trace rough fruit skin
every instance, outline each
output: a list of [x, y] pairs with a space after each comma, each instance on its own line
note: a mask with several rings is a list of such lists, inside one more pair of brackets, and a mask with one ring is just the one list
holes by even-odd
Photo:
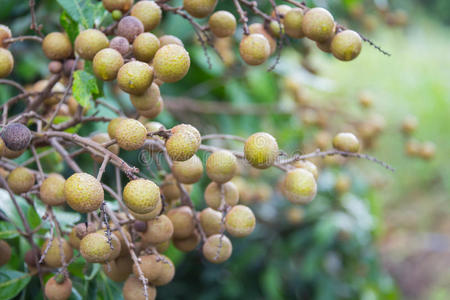
[[112, 140], [116, 138], [116, 131], [120, 122], [126, 119], [127, 118], [121, 117], [117, 117], [110, 121], [107, 128], [108, 134]]
[[20, 123], [12, 123], [3, 128], [0, 135], [4, 142], [6, 146], [11, 150], [15, 151], [19, 151], [23, 150], [27, 148], [31, 140], [32, 136], [30, 130], [24, 125]]
[[142, 22], [137, 18], [132, 16], [126, 16], [119, 21], [117, 28], [117, 34], [124, 37], [131, 43], [133, 43], [134, 39], [139, 35], [144, 32], [144, 26]]
[[164, 103], [161, 97], [159, 97], [159, 98], [155, 105], [151, 108], [147, 110], [137, 110], [141, 117], [142, 116], [146, 118], [152, 119], [157, 117], [162, 111], [164, 108]]
[[170, 44], [161, 47], [156, 53], [153, 60], [153, 65], [155, 72], [157, 78], [165, 82], [175, 82], [180, 80], [186, 75], [189, 70], [190, 66], [190, 60], [189, 53], [181, 46], [174, 44]]
[[[144, 275], [144, 277], [151, 281], [152, 280], [154, 280], [158, 278], [161, 272], [161, 264], [158, 263], [158, 257], [155, 255], [144, 255], [146, 256], [141, 256], [139, 257], [141, 262], [140, 267]], [[139, 277], [139, 273], [136, 265], [133, 265], [133, 272], [136, 277]]]
[[186, 238], [180, 239], [173, 239], [173, 245], [179, 250], [184, 252], [188, 252], [193, 251], [197, 247], [200, 242], [201, 238], [199, 234], [195, 231], [192, 234]]
[[[62, 247], [64, 254], [64, 259], [65, 263], [69, 262], [73, 256], [73, 250], [69, 244], [66, 240], [54, 237], [52, 241], [51, 245], [46, 253], [47, 253], [44, 259], [45, 263], [50, 267], [54, 268], [58, 268], [62, 266], [60, 248]], [[50, 240], [49, 239], [44, 242], [41, 248], [41, 253], [45, 253], [45, 249], [47, 249], [47, 246]], [[59, 246], [61, 241], [61, 247]]]
[[[99, 133], [92, 136], [90, 139], [99, 144], [102, 144], [111, 141], [111, 139], [107, 133]], [[119, 153], [120, 149], [119, 150], [119, 145], [115, 144], [110, 146], [107, 149], [111, 152], [116, 155]], [[91, 154], [91, 156], [97, 163], [101, 164], [104, 160], [104, 156]]]
[[122, 55], [116, 50], [111, 48], [106, 48], [99, 51], [95, 56], [93, 60], [93, 70], [95, 75], [100, 79], [104, 81], [111, 81], [116, 79], [119, 69], [123, 66], [124, 62]]
[[275, 9], [271, 13], [271, 17], [276, 18], [277, 13], [280, 16], [284, 16], [293, 8], [288, 5], [284, 4], [280, 5], [277, 5]]
[[7, 178], [7, 182], [12, 191], [16, 194], [21, 194], [27, 192], [32, 188], [35, 183], [35, 176], [29, 169], [22, 167], [18, 167], [12, 171], [8, 176]]
[[203, 209], [199, 215], [199, 220], [202, 228], [205, 233], [205, 235], [209, 237], [209, 236], [220, 233], [222, 228], [221, 219], [222, 221], [222, 213], [213, 209], [209, 207], [204, 209]]
[[60, 60], [65, 59], [71, 56], [73, 50], [72, 45], [67, 35], [63, 33], [57, 32], [53, 32], [44, 37], [42, 44], [42, 48], [45, 54], [49, 59], [54, 60]]
[[87, 262], [96, 263], [102, 263], [108, 261], [113, 251], [110, 246], [108, 242], [108, 238], [106, 237], [104, 233], [96, 232], [95, 233], [91, 233], [87, 235], [81, 240], [80, 247], [80, 252], [83, 257]]
[[133, 261], [132, 260], [130, 256], [122, 256], [113, 261], [108, 262], [102, 265], [103, 272], [112, 280], [116, 282], [121, 282], [125, 281], [132, 272]]
[[2, 78], [6, 77], [11, 74], [12, 71], [14, 67], [14, 59], [10, 51], [6, 49], [2, 48], [0, 48], [0, 78]]
[[203, 174], [203, 165], [200, 159], [196, 154], [189, 159], [185, 161], [173, 161], [172, 172], [173, 174], [178, 181], [185, 184], [192, 184], [199, 181]]
[[206, 165], [206, 171], [209, 178], [214, 181], [218, 183], [224, 183], [232, 179], [235, 175], [237, 171], [237, 160], [235, 156], [229, 151], [225, 150], [219, 150], [211, 154], [207, 160]]
[[160, 43], [160, 48], [161, 48], [166, 45], [173, 44], [180, 45], [178, 46], [184, 47], [184, 45], [182, 41], [177, 37], [172, 35], [164, 35], [159, 37]]
[[276, 50], [277, 46], [277, 42], [276, 41], [265, 29], [263, 25], [263, 24], [258, 23], [254, 23], [249, 26], [249, 32], [252, 34], [260, 34], [264, 35], [269, 43], [270, 47], [270, 54], [273, 54]]
[[200, 134], [196, 128], [190, 125], [186, 124], [181, 124], [176, 126], [171, 129], [172, 134], [166, 142], [166, 147], [168, 154], [172, 160], [177, 161], [184, 161], [192, 157], [197, 151], [200, 146], [201, 142], [201, 138]]
[[253, 231], [255, 227], [255, 217], [251, 209], [246, 206], [242, 205], [236, 205], [228, 212], [225, 218], [225, 228], [232, 236], [237, 237], [244, 237], [250, 235]]
[[130, 99], [134, 107], [138, 110], [148, 110], [154, 108], [157, 103], [158, 103], [160, 96], [160, 91], [159, 86], [155, 83], [153, 82], [149, 88], [141, 95], [134, 95], [130, 94]]
[[344, 30], [333, 37], [331, 44], [331, 51], [336, 58], [343, 61], [350, 61], [356, 58], [360, 54], [362, 47], [362, 40], [360, 36], [357, 32], [350, 30]]
[[338, 133], [333, 139], [333, 147], [338, 150], [340, 151], [351, 152], [355, 153], [359, 151], [360, 147], [360, 144], [358, 140], [354, 134], [350, 133]]
[[4, 43], [4, 40], [12, 37], [12, 35], [11, 31], [8, 27], [4, 25], [0, 25], [0, 48], [8, 48], [9, 44]]
[[122, 12], [126, 12], [130, 9], [133, 4], [133, 1], [135, 0], [102, 0], [102, 1], [104, 8], [110, 12], [112, 12], [115, 10], [119, 10]]
[[[221, 196], [220, 189], [219, 185], [215, 182], [211, 182], [207, 187], [204, 194], [205, 200], [207, 205], [213, 209], [219, 209], [221, 205]], [[227, 182], [222, 185], [224, 191], [224, 195], [225, 203], [230, 206], [233, 206], [237, 204], [239, 200], [239, 193], [235, 184], [231, 182]]]
[[[118, 237], [117, 238], [117, 234], [112, 234], [111, 237], [111, 243], [113, 247], [112, 251], [108, 259], [108, 261], [113, 261], [120, 256], [120, 255], [122, 251], [121, 247], [121, 243]], [[101, 234], [105, 234], [106, 229], [103, 230], [102, 230], [97, 231]], [[80, 245], [81, 247], [81, 242]]]
[[94, 29], [87, 29], [87, 30], [80, 32], [75, 41], [75, 51], [83, 58], [87, 60], [92, 60], [97, 53], [101, 50], [108, 47], [109, 43], [108, 39], [105, 34], [98, 30]]
[[304, 160], [300, 160], [293, 163], [294, 168], [295, 167], [298, 168], [302, 168], [312, 173], [315, 179], [317, 180], [318, 176], [319, 175], [317, 166], [313, 163], [309, 161]]
[[[144, 125], [149, 133], [153, 133], [161, 130], [165, 130], [166, 129], [164, 125], [160, 123], [155, 121], [151, 121], [144, 124]], [[157, 136], [156, 138], [158, 138]]]
[[241, 40], [239, 49], [241, 57], [247, 64], [252, 65], [260, 65], [266, 61], [270, 54], [270, 45], [267, 39], [261, 34], [255, 33], [257, 34], [251, 34], [245, 37]]
[[42, 183], [40, 189], [40, 198], [42, 202], [48, 205], [53, 206], [62, 205], [65, 201], [64, 192], [64, 188], [65, 180], [63, 176], [59, 174], [54, 173], [49, 175]]
[[215, 36], [219, 38], [229, 37], [233, 35], [236, 29], [237, 24], [234, 15], [227, 11], [220, 10], [222, 11], [217, 11], [210, 17], [208, 22], [210, 29]]
[[10, 261], [12, 251], [10, 246], [9, 245], [9, 244], [2, 240], [0, 240], [0, 267], [8, 263], [9, 259]]
[[69, 239], [68, 241], [72, 248], [79, 250], [81, 239], [85, 236], [90, 233], [96, 232], [97, 231], [95, 226], [94, 223], [89, 223], [87, 228], [85, 224], [86, 223], [79, 223], [73, 227], [69, 235]]
[[165, 215], [161, 215], [147, 222], [147, 229], [142, 235], [142, 240], [147, 243], [154, 245], [168, 241], [172, 237], [174, 229], [171, 220]]
[[170, 174], [166, 176], [164, 181], [161, 186], [161, 190], [164, 196], [166, 201], [170, 202], [179, 198], [180, 196], [180, 191], [177, 185], [176, 179], [174, 178], [172, 174]]
[[284, 17], [283, 24], [284, 22], [284, 28], [287, 35], [293, 38], [300, 38], [304, 37], [304, 34], [302, 29], [303, 13], [302, 9], [298, 8], [292, 8], [292, 9], [288, 11]]
[[287, 172], [282, 182], [281, 189], [284, 196], [291, 202], [295, 204], [304, 204], [308, 203], [316, 196], [317, 190], [317, 185], [313, 174], [305, 169], [297, 168], [298, 169], [291, 170]]
[[[144, 300], [146, 299], [144, 295], [144, 288], [143, 284], [139, 279], [134, 276], [129, 276], [127, 280], [125, 282], [122, 291], [124, 300]], [[147, 286], [148, 298], [148, 300], [154, 300], [156, 297], [157, 292], [155, 288], [152, 286]]]
[[162, 12], [160, 7], [153, 1], [140, 1], [134, 5], [131, 11], [131, 15], [139, 19], [143, 23], [145, 31], [150, 31], [159, 25], [161, 20]]
[[194, 218], [192, 210], [187, 206], [182, 206], [177, 208], [172, 209], [167, 213], [167, 217], [169, 218], [173, 225], [174, 230], [173, 237], [177, 239], [181, 239], [188, 238], [194, 231]]
[[173, 262], [168, 257], [164, 255], [160, 255], [161, 259], [160, 264], [162, 264], [162, 267], [160, 275], [156, 280], [151, 281], [151, 283], [155, 286], [160, 286], [168, 284], [173, 278], [175, 274], [175, 268]]
[[279, 150], [277, 142], [274, 137], [267, 133], [263, 132], [259, 132], [252, 135], [246, 140], [244, 148], [244, 154], [247, 161], [254, 167], [260, 169], [264, 169], [268, 168], [273, 165], [277, 158], [279, 153]]
[[130, 44], [126, 38], [119, 36], [115, 36], [110, 42], [110, 43], [109, 47], [117, 51], [123, 56], [127, 54], [130, 50]]
[[308, 10], [304, 16], [302, 23], [302, 29], [306, 37], [314, 41], [323, 42], [331, 38], [335, 31], [335, 27], [334, 18], [328, 10], [318, 7]]
[[104, 200], [104, 192], [101, 184], [96, 178], [89, 174], [85, 173], [75, 173], [66, 180], [64, 187], [64, 195], [66, 199], [67, 204], [73, 209], [78, 212], [82, 213], [86, 213], [94, 211], [98, 209], [101, 205]]
[[67, 278], [61, 283], [57, 283], [55, 279], [55, 277], [53, 277], [49, 279], [45, 285], [45, 293], [46, 297], [50, 300], [65, 300], [69, 298], [72, 292], [72, 284], [71, 279]]
[[124, 202], [128, 208], [137, 213], [142, 214], [149, 213], [155, 209], [160, 199], [160, 190], [158, 186], [153, 182], [149, 180], [143, 179], [137, 179], [129, 182], [125, 187], [123, 193], [123, 198]]
[[231, 242], [227, 236], [218, 234], [216, 234], [209, 237], [204, 244], [202, 250], [204, 256], [209, 262], [218, 264], [224, 262], [229, 259], [232, 253], [232, 246]]
[[144, 93], [150, 86], [153, 80], [153, 69], [146, 63], [141, 62], [137, 61], [132, 61], [123, 65], [119, 70], [117, 77], [117, 81], [120, 88], [124, 91], [131, 94], [140, 95]]
[[115, 137], [117, 140], [119, 146], [123, 149], [129, 151], [140, 149], [144, 144], [147, 137], [147, 131], [144, 125], [138, 121], [133, 119], [125, 119], [119, 123], [115, 133]]
[[142, 61], [146, 62], [150, 62], [153, 58], [160, 46], [160, 42], [158, 38], [153, 34], [148, 32], [144, 32], [136, 37], [133, 43], [133, 53], [136, 59]]
[[155, 218], [159, 215], [160, 215], [162, 208], [162, 203], [161, 199], [160, 199], [157, 204], [155, 208], [155, 209], [150, 212], [143, 214], [139, 214], [134, 212], [130, 210], [130, 213], [138, 220], [142, 221], [146, 221], [151, 220]]
[[[120, 245], [121, 250], [119, 256], [128, 256], [129, 254], [129, 250], [126, 243], [125, 239], [119, 231], [117, 230], [118, 231], [114, 231], [113, 234], [120, 242], [121, 247]], [[122, 226], [122, 230], [127, 240], [128, 240], [131, 244], [132, 240], [131, 236], [126, 227], [127, 226]]]
[[183, 8], [192, 16], [196, 18], [203, 18], [207, 16], [212, 13], [217, 4], [217, 0], [184, 0], [183, 3]]

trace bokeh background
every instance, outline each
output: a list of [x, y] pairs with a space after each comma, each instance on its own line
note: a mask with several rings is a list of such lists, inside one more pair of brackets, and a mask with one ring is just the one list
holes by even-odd
[[[156, 119], [168, 127], [181, 122], [191, 123], [203, 133], [227, 133], [245, 137], [256, 131], [267, 131], [276, 137], [286, 154], [313, 151], [320, 133], [327, 132], [332, 135], [342, 130], [358, 131], [369, 122], [377, 122], [382, 133], [364, 151], [390, 164], [397, 170], [393, 173], [372, 162], [359, 160], [314, 162], [323, 166], [320, 172], [318, 197], [310, 204], [301, 208], [292, 206], [280, 194], [276, 186], [282, 174], [277, 170], [258, 172], [252, 170], [243, 172], [237, 182], [241, 188], [241, 200], [252, 206], [258, 218], [257, 228], [250, 237], [233, 241], [233, 256], [225, 264], [216, 266], [205, 262], [197, 251], [185, 255], [172, 247], [167, 252], [177, 265], [176, 277], [170, 285], [158, 289], [159, 299], [426, 299], [437, 300], [450, 298], [450, 137], [449, 133], [450, 99], [450, 2], [446, 0], [421, 1], [387, 0], [305, 1], [310, 5], [326, 6], [340, 22], [364, 34], [392, 55], [387, 57], [365, 42], [361, 56], [351, 63], [343, 63], [320, 51], [311, 42], [289, 43], [281, 53], [281, 60], [272, 72], [266, 71], [276, 58], [261, 67], [245, 68], [236, 52], [237, 41], [231, 41], [222, 48], [235, 47], [227, 56], [226, 65], [210, 50], [211, 69], [187, 22], [176, 16], [168, 16], [156, 32], [176, 35], [183, 40], [191, 56], [192, 66], [188, 76], [180, 82], [161, 87], [167, 109]], [[31, 42], [13, 45], [17, 65], [12, 78], [29, 84], [48, 75], [47, 62], [38, 46]], [[74, 285], [78, 291], [72, 298], [109, 299], [120, 297], [117, 292], [121, 287], [102, 274], [86, 277], [82, 272], [83, 265], [74, 264], [71, 271], [78, 276], [84, 276], [85, 286]], [[0, 23], [9, 25], [15, 35], [26, 34], [29, 24], [28, 1], [1, 0]], [[405, 150], [407, 139], [400, 130], [402, 122], [409, 115], [416, 116], [419, 125], [412, 138], [421, 143], [431, 140], [436, 146], [435, 156], [428, 160], [406, 155]], [[58, 29], [61, 9], [56, 1], [37, 1], [37, 15], [46, 32]], [[125, 96], [106, 84], [104, 99], [126, 112], [132, 109]], [[205, 207], [201, 190], [209, 183], [205, 175], [201, 182], [194, 186], [192, 197], [198, 208]], [[19, 255], [27, 250], [25, 244], [16, 237], [13, 241], [21, 249], [9, 266], [24, 271]], [[19, 299], [32, 299], [39, 283], [34, 279]], [[106, 123], [82, 128], [79, 134], [86, 135], [93, 131], [105, 131]], [[6, 101], [15, 91], [0, 85], [0, 102]], [[67, 172], [57, 157], [51, 157], [53, 171]], [[136, 165], [140, 163], [138, 153], [127, 153], [124, 157]], [[222, 141], [218, 145], [240, 150], [241, 145]], [[364, 109], [359, 102], [366, 97], [372, 101], [372, 107]], [[93, 167], [87, 155], [81, 163], [88, 169]], [[219, 1], [219, 8], [232, 7], [227, 1]], [[105, 180], [113, 180], [113, 172], [105, 173]], [[110, 111], [99, 111], [114, 116]]]

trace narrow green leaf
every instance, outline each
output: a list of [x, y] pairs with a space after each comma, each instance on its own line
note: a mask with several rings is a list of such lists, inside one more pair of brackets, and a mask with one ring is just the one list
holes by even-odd
[[11, 299], [18, 295], [27, 285], [31, 278], [31, 274], [10, 270], [2, 270], [0, 273], [0, 299], [6, 300]]
[[79, 71], [74, 72], [74, 79], [72, 89], [73, 95], [77, 102], [83, 107], [88, 107], [90, 98], [94, 95], [99, 94], [99, 89], [97, 85], [95, 76], [87, 72], [82, 70], [77, 70]]
[[78, 35], [79, 31], [78, 23], [73, 20], [66, 11], [63, 11], [63, 12], [60, 17], [60, 23], [63, 28], [68, 35], [72, 43], [74, 43], [75, 39]]
[[85, 28], [92, 28], [97, 18], [104, 16], [104, 10], [103, 6], [98, 5], [98, 3], [91, 0], [56, 0], [64, 9], [70, 17], [72, 19], [81, 25]]

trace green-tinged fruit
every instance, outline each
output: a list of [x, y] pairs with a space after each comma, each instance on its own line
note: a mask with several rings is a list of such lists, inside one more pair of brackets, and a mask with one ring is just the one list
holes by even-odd
[[279, 38], [283, 35], [284, 35], [285, 31], [283, 23], [280, 20], [280, 23], [276, 21], [271, 21], [269, 24], [269, 30], [272, 36]]
[[236, 23], [236, 19], [233, 14], [227, 11], [221, 10], [211, 15], [208, 22], [211, 31], [216, 37], [221, 38], [228, 37], [233, 35], [236, 29], [237, 24]]
[[161, 47], [156, 53], [153, 60], [153, 65], [155, 72], [157, 78], [165, 82], [175, 82], [180, 80], [186, 75], [189, 70], [190, 66], [190, 60], [189, 53], [181, 46], [174, 44], [170, 44]]
[[11, 74], [12, 71], [14, 67], [14, 59], [10, 51], [6, 49], [2, 48], [0, 48], [0, 78], [2, 78], [6, 77]]
[[69, 235], [69, 239], [68, 241], [72, 248], [79, 250], [81, 239], [85, 237], [87, 234], [92, 233], [97, 231], [95, 226], [94, 223], [89, 223], [87, 227], [85, 223], [79, 223], [74, 226], [71, 231]]
[[139, 279], [134, 276], [129, 276], [127, 280], [125, 282], [122, 291], [124, 300], [154, 300], [156, 297], [157, 291], [155, 290], [157, 289], [152, 286], [147, 286], [147, 288], [148, 298], [145, 297], [144, 292], [144, 287], [143, 283]]
[[235, 175], [237, 171], [237, 160], [235, 156], [229, 151], [225, 150], [220, 150], [212, 153], [207, 160], [206, 165], [206, 171], [209, 178], [215, 182], [220, 183], [224, 183], [232, 179]]
[[335, 149], [340, 151], [351, 152], [355, 153], [359, 151], [360, 147], [360, 145], [359, 141], [354, 134], [350, 133], [339, 133], [334, 137], [332, 142]]
[[4, 40], [7, 39], [11, 38], [12, 36], [11, 30], [7, 26], [3, 25], [0, 25], [0, 48], [8, 48], [9, 44], [5, 43]]
[[343, 61], [350, 61], [356, 58], [360, 54], [362, 47], [362, 40], [360, 36], [357, 32], [350, 30], [345, 30], [340, 32], [333, 37], [331, 44], [331, 51], [336, 58]]
[[145, 32], [138, 35], [135, 39], [133, 43], [133, 53], [136, 59], [141, 61], [148, 62], [152, 60], [160, 46], [160, 42], [158, 38], [153, 34], [148, 32]]
[[275, 9], [276, 10], [272, 10], [271, 15], [272, 18], [276, 18], [277, 13], [279, 15], [277, 16], [283, 17], [293, 8], [288, 5], [284, 4], [280, 5], [277, 5]]
[[107, 128], [108, 134], [111, 139], [115, 139], [116, 137], [116, 131], [119, 126], [118, 126], [120, 122], [126, 119], [127, 118], [122, 117], [118, 117], [113, 119], [109, 122], [109, 123]]
[[209, 237], [204, 244], [202, 250], [204, 256], [208, 261], [212, 263], [219, 264], [224, 262], [229, 259], [232, 253], [232, 244], [228, 237], [224, 235], [216, 234]]
[[116, 282], [122, 282], [126, 280], [132, 272], [133, 261], [132, 260], [130, 256], [122, 256], [113, 261], [106, 262], [106, 263], [102, 265], [103, 272], [112, 280]]
[[157, 132], [161, 130], [165, 130], [166, 129], [164, 125], [158, 122], [154, 121], [149, 121], [151, 122], [146, 122], [144, 125], [146, 128], [148, 132], [148, 133], [152, 133]]
[[155, 208], [155, 209], [150, 212], [143, 214], [139, 214], [134, 212], [130, 210], [130, 213], [138, 220], [142, 221], [146, 221], [151, 220], [155, 218], [161, 214], [162, 207], [162, 203], [161, 199], [160, 199], [157, 204]]
[[112, 12], [116, 10], [118, 10], [125, 13], [126, 12], [130, 9], [133, 4], [133, 1], [135, 0], [102, 0], [102, 1], [104, 8], [110, 12]]
[[122, 55], [116, 50], [111, 48], [106, 48], [99, 51], [95, 56], [93, 60], [93, 70], [95, 75], [100, 79], [104, 81], [111, 81], [116, 79], [119, 69], [123, 66], [124, 62]]
[[[91, 135], [91, 140], [101, 145], [101, 144], [106, 143], [111, 141], [111, 139], [107, 133], [99, 133], [92, 136]], [[118, 144], [113, 144], [107, 148], [110, 152], [118, 156], [120, 149]], [[104, 156], [100, 155], [91, 154], [91, 156], [97, 163], [101, 164], [104, 160]]]
[[73, 51], [71, 42], [66, 34], [58, 32], [53, 32], [44, 37], [42, 44], [42, 48], [46, 56], [51, 60], [62, 60], [70, 57]]
[[187, 206], [182, 206], [180, 207], [171, 209], [167, 214], [167, 218], [168, 217], [172, 223], [174, 228], [173, 237], [177, 239], [183, 239], [189, 237], [194, 231], [195, 226], [194, 222], [194, 218], [193, 214], [192, 209]]
[[31, 132], [26, 126], [20, 123], [10, 123], [3, 128], [0, 135], [4, 142], [7, 148], [14, 151], [20, 151], [25, 149], [28, 147], [32, 137]]
[[135, 4], [131, 10], [131, 15], [139, 19], [142, 23], [145, 31], [150, 31], [154, 29], [154, 28], [158, 26], [161, 20], [162, 13], [161, 9], [158, 4], [153, 1], [140, 1]]
[[81, 240], [80, 247], [80, 252], [83, 257], [87, 262], [96, 263], [103, 263], [109, 260], [113, 251], [110, 246], [107, 236], [102, 232], [94, 232], [96, 233], [91, 233], [87, 235]]
[[265, 62], [268, 58], [270, 54], [270, 45], [267, 39], [261, 34], [256, 33], [246, 36], [241, 40], [239, 49], [241, 57], [247, 64], [252, 65], [259, 65]]
[[110, 42], [109, 48], [111, 48], [117, 51], [123, 56], [127, 55], [130, 51], [130, 44], [126, 38], [119, 36], [115, 36]]
[[[139, 265], [144, 275], [144, 277], [151, 281], [152, 280], [154, 280], [158, 278], [161, 272], [162, 265], [158, 263], [158, 256], [154, 255], [147, 255], [143, 256], [139, 257], [141, 263]], [[133, 265], [133, 272], [136, 277], [139, 277], [139, 274], [138, 269], [136, 265]]]
[[119, 10], [113, 10], [111, 13], [112, 19], [116, 21], [118, 21], [123, 17], [123, 13]]
[[309, 161], [304, 160], [300, 160], [293, 163], [293, 166], [297, 168], [302, 168], [312, 173], [315, 179], [317, 180], [318, 176], [319, 175], [317, 166], [313, 163]]
[[44, 260], [47, 266], [54, 268], [58, 268], [62, 266], [62, 257], [60, 249], [62, 248], [64, 256], [64, 262], [67, 263], [72, 259], [73, 255], [73, 250], [69, 244], [65, 239], [61, 239], [54, 237], [47, 251], [45, 251], [51, 239], [47, 239], [44, 243], [41, 248], [41, 252], [42, 254], [46, 253]]
[[203, 209], [199, 215], [199, 220], [202, 228], [205, 233], [206, 236], [209, 236], [220, 233], [222, 229], [222, 213], [213, 209], [209, 207], [204, 209]]
[[157, 205], [160, 200], [160, 190], [158, 186], [153, 182], [149, 180], [143, 179], [137, 179], [129, 182], [125, 187], [123, 193], [123, 200], [125, 204], [128, 208], [134, 212], [141, 214], [149, 213], [155, 209]]
[[170, 245], [170, 240], [167, 241], [156, 245], [155, 246], [155, 247], [158, 252], [159, 253], [163, 253], [167, 251], [169, 249]]
[[62, 205], [65, 201], [64, 192], [64, 188], [65, 180], [63, 176], [59, 174], [54, 173], [45, 179], [43, 181], [40, 188], [40, 198], [42, 202], [48, 205], [53, 206]]
[[249, 26], [249, 30], [250, 34], [262, 34], [266, 38], [269, 43], [270, 47], [270, 54], [272, 54], [276, 51], [277, 47], [277, 43], [275, 39], [266, 31], [263, 24], [258, 23], [254, 23]]
[[203, 174], [203, 165], [200, 159], [196, 154], [189, 159], [185, 161], [173, 161], [172, 172], [173, 174], [178, 181], [185, 184], [192, 184], [199, 181]]
[[150, 86], [153, 80], [153, 70], [147, 63], [136, 61], [132, 61], [123, 65], [119, 70], [117, 77], [117, 81], [120, 88], [124, 91], [128, 93], [136, 95], [140, 95], [144, 93]]
[[255, 227], [256, 220], [254, 215], [251, 209], [246, 206], [242, 205], [236, 205], [228, 212], [225, 218], [225, 225], [226, 231], [234, 237], [244, 237], [250, 235], [253, 231]]
[[117, 29], [117, 34], [120, 36], [124, 37], [131, 43], [133, 43], [134, 39], [139, 35], [144, 32], [144, 26], [142, 22], [137, 18], [132, 16], [127, 16], [123, 18], [122, 18], [118, 24]]
[[196, 18], [203, 18], [207, 16], [213, 12], [217, 4], [217, 0], [184, 0], [183, 3], [183, 8], [192, 16]]
[[45, 296], [50, 300], [68, 300], [72, 292], [72, 283], [70, 279], [69, 278], [65, 278], [63, 282], [59, 283], [57, 282], [56, 277], [56, 276], [52, 277], [46, 282], [45, 287]]
[[66, 180], [64, 187], [64, 194], [67, 204], [73, 209], [78, 212], [83, 213], [93, 212], [99, 208], [104, 200], [104, 192], [101, 184], [96, 178], [89, 174], [85, 173], [75, 173]]
[[160, 43], [160, 48], [162, 48], [164, 46], [171, 44], [180, 45], [178, 46], [184, 47], [184, 45], [182, 41], [177, 37], [172, 35], [164, 35], [159, 37]]
[[278, 156], [279, 152], [278, 144], [274, 137], [267, 133], [259, 132], [252, 135], [246, 140], [244, 148], [244, 154], [247, 161], [254, 167], [260, 169], [264, 169], [268, 168], [274, 164]]
[[282, 182], [281, 189], [283, 194], [291, 203], [298, 204], [304, 204], [308, 203], [313, 200], [316, 195], [317, 191], [317, 186], [316, 181], [312, 173], [302, 168], [296, 168], [298, 169], [291, 170], [287, 172]]
[[115, 133], [115, 137], [119, 146], [123, 149], [129, 151], [140, 149], [144, 144], [147, 137], [147, 131], [144, 125], [138, 121], [134, 119], [126, 119], [121, 121], [118, 126]]
[[161, 97], [159, 97], [158, 100], [155, 105], [151, 108], [147, 110], [137, 110], [141, 117], [142, 116], [146, 118], [151, 119], [155, 118], [161, 113], [164, 108], [164, 103]]
[[[205, 190], [204, 197], [207, 205], [213, 209], [218, 210], [221, 206], [221, 193], [219, 184], [215, 182], [211, 182]], [[227, 182], [222, 185], [224, 196], [225, 203], [229, 206], [233, 206], [237, 204], [239, 200], [239, 194], [238, 190], [236, 186], [233, 182]]]
[[8, 263], [11, 257], [12, 251], [10, 246], [9, 245], [9, 244], [2, 240], [0, 240], [0, 267]]
[[138, 110], [149, 110], [154, 108], [158, 102], [160, 98], [160, 91], [159, 86], [155, 83], [153, 82], [149, 88], [141, 95], [134, 95], [130, 94], [130, 99], [134, 107]]
[[161, 243], [168, 241], [172, 237], [174, 229], [171, 220], [165, 215], [161, 215], [147, 222], [147, 229], [142, 235], [142, 240], [147, 243], [155, 245]]
[[285, 15], [283, 20], [284, 26], [285, 31], [287, 35], [293, 38], [300, 38], [304, 37], [304, 34], [302, 28], [302, 24], [304, 13], [303, 15], [303, 10], [299, 8], [292, 8], [292, 9], [288, 11]]
[[35, 174], [28, 169], [23, 167], [18, 167], [15, 169], [8, 175], [7, 180], [8, 185], [12, 191], [16, 194], [21, 195], [19, 194], [25, 193], [31, 190], [31, 189], [35, 183]]
[[178, 239], [174, 238], [173, 241], [173, 245], [179, 250], [183, 252], [189, 252], [195, 250], [199, 243], [200, 243], [201, 239], [200, 235], [195, 231], [191, 234], [191, 235], [186, 238]]
[[323, 42], [331, 38], [335, 31], [335, 26], [334, 19], [330, 12], [323, 8], [317, 7], [311, 9], [306, 12], [303, 18], [302, 25], [302, 29], [306, 37], [312, 40], [316, 41]]
[[186, 124], [181, 124], [172, 128], [171, 131], [172, 134], [166, 142], [166, 146], [167, 152], [171, 159], [175, 161], [184, 161], [192, 157], [196, 153], [200, 146], [201, 142], [201, 138], [200, 134], [196, 128], [190, 125]]
[[108, 39], [104, 33], [98, 30], [94, 29], [88, 29], [79, 33], [79, 34], [75, 40], [75, 50], [78, 55], [82, 58], [88, 60], [92, 60], [97, 53], [101, 50], [108, 47], [109, 43]]
[[164, 255], [160, 255], [161, 259], [159, 263], [162, 264], [161, 272], [159, 277], [155, 280], [151, 281], [151, 284], [155, 286], [160, 286], [165, 285], [172, 281], [173, 278], [175, 274], [175, 268], [173, 262], [168, 257]]

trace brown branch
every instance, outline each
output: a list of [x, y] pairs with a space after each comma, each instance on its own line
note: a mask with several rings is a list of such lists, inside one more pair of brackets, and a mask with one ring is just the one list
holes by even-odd
[[5, 45], [6, 44], [9, 44], [17, 42], [22, 42], [28, 40], [36, 41], [40, 43], [42, 43], [43, 39], [42, 37], [34, 36], [18, 36], [20, 37], [9, 38], [4, 40]]
[[243, 29], [244, 35], [249, 35], [248, 20], [247, 14], [242, 8], [239, 2], [239, 0], [233, 0], [233, 2], [240, 17], [239, 20], [243, 25]]
[[30, 29], [35, 31], [40, 37], [42, 37], [44, 36], [41, 31], [41, 25], [38, 25], [37, 23], [35, 11], [35, 0], [29, 0], [29, 4], [31, 17], [31, 22]]

